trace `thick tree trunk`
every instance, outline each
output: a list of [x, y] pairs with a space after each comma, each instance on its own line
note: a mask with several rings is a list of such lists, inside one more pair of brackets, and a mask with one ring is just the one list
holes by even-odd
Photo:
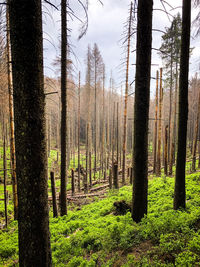
[[176, 169], [175, 189], [174, 200], [174, 209], [185, 208], [185, 201], [186, 197], [185, 188], [185, 175], [186, 153], [186, 146], [187, 130], [188, 108], [188, 84], [189, 62], [190, 39], [191, 15], [191, 0], [183, 0], [182, 15], [182, 29], [181, 46], [180, 69], [179, 92], [179, 109], [178, 132], [178, 141]]
[[133, 188], [132, 215], [133, 220], [137, 222], [141, 221], [142, 217], [147, 213], [147, 202], [148, 180], [148, 130], [149, 110], [150, 88], [151, 57], [152, 33], [152, 16], [153, 0], [138, 0], [138, 12], [137, 41], [136, 71], [135, 89], [134, 126], [134, 162], [133, 167], [134, 171]]
[[67, 21], [66, 0], [62, 0], [61, 3], [61, 183], [60, 204], [60, 208], [61, 216], [62, 216], [67, 214], [67, 206], [66, 187], [66, 183], [67, 163], [67, 157], [66, 153], [67, 145], [67, 64], [66, 66], [67, 58]]
[[49, 230], [47, 179], [47, 154], [45, 130], [45, 102], [43, 72], [43, 54], [42, 31], [42, 23], [41, 0], [9, 0], [10, 29], [13, 79], [15, 131], [16, 157], [16, 166], [18, 190], [18, 218], [19, 240], [19, 266], [27, 267], [44, 266], [51, 266], [51, 260]]

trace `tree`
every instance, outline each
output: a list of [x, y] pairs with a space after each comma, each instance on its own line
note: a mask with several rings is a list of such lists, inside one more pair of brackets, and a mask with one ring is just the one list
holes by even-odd
[[148, 182], [147, 178], [148, 174], [148, 129], [149, 109], [150, 87], [151, 56], [152, 40], [152, 16], [153, 0], [138, 0], [138, 12], [137, 16], [138, 22], [137, 26], [136, 69], [135, 92], [134, 122], [134, 128], [133, 167], [133, 188], [132, 211], [132, 217], [134, 221], [139, 222], [142, 218], [147, 212], [147, 198]]
[[66, 149], [67, 145], [67, 83], [67, 69], [66, 71], [67, 65], [67, 10], [67, 6], [66, 0], [62, 0], [61, 3], [61, 187], [60, 202], [60, 206], [61, 216], [65, 215], [67, 214], [66, 185], [67, 163]]
[[[172, 118], [171, 120], [172, 114], [172, 98], [173, 86], [176, 86], [176, 82], [178, 75], [180, 60], [180, 56], [181, 34], [181, 18], [179, 12], [174, 18], [169, 28], [166, 28], [166, 32], [162, 37], [162, 44], [160, 48], [161, 56], [165, 64], [165, 67], [167, 78], [165, 81], [165, 85], [170, 88], [169, 91], [169, 121], [168, 126], [169, 124], [168, 145], [168, 161], [172, 167], [173, 156], [173, 153], [170, 152], [172, 149], [173, 144], [174, 136], [172, 136], [172, 132], [175, 136], [175, 131], [172, 131]], [[169, 173], [172, 174], [171, 167]], [[172, 155], [171, 159], [170, 155]], [[176, 110], [176, 108], [173, 109]]]
[[99, 79], [100, 78], [101, 78], [103, 70], [103, 61], [98, 47], [96, 43], [95, 43], [93, 48], [92, 55], [93, 62], [94, 76], [94, 88], [95, 92], [94, 111], [94, 153], [95, 151], [94, 160], [94, 173], [96, 173], [97, 165], [97, 83]]
[[129, 74], [129, 65], [130, 51], [130, 47], [131, 35], [132, 25], [133, 7], [133, 3], [131, 2], [130, 10], [129, 23], [128, 29], [127, 44], [127, 48], [126, 67], [126, 75], [125, 90], [124, 109], [124, 120], [123, 139], [123, 155], [122, 174], [122, 183], [124, 186], [125, 182], [125, 178], [126, 158], [126, 151], [127, 133], [127, 110], [128, 100]]
[[19, 204], [18, 209], [19, 247], [19, 266], [51, 266], [48, 207], [47, 176], [47, 158], [45, 128], [45, 102], [43, 72], [43, 51], [42, 28], [41, 0], [9, 0], [10, 30], [12, 65], [13, 81], [15, 132], [16, 156], [16, 166], [18, 193], [18, 200]]
[[182, 15], [182, 24], [181, 47], [180, 67], [179, 90], [179, 100], [178, 135], [178, 141], [176, 169], [175, 189], [174, 202], [174, 209], [185, 208], [185, 200], [186, 196], [185, 191], [185, 175], [186, 153], [186, 146], [187, 130], [188, 108], [188, 83], [189, 63], [190, 41], [191, 14], [191, 0], [183, 0]]

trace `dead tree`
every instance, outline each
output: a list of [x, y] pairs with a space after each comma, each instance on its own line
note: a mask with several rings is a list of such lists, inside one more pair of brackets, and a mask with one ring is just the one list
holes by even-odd
[[123, 154], [122, 173], [122, 183], [124, 186], [125, 182], [125, 178], [126, 162], [126, 152], [127, 126], [127, 112], [128, 96], [129, 78], [129, 67], [130, 49], [131, 33], [132, 19], [133, 9], [133, 5], [131, 1], [130, 13], [128, 31], [127, 45], [127, 49], [126, 68], [126, 77], [125, 90], [124, 109], [124, 121], [123, 140]]

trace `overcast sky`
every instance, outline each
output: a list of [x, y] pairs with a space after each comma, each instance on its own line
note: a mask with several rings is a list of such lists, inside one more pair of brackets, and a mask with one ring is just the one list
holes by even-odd
[[[103, 6], [96, 0], [90, 0], [88, 12], [89, 22], [87, 34], [78, 42], [77, 39], [79, 34], [80, 22], [75, 19], [68, 22], [71, 29], [71, 42], [73, 46], [73, 49], [80, 62], [75, 63], [76, 67], [76, 74], [80, 69], [82, 76], [82, 83], [85, 79], [85, 61], [88, 43], [92, 46], [97, 43], [105, 63], [106, 67], [107, 86], [109, 80], [111, 69], [117, 86], [124, 80], [124, 73], [119, 66], [123, 59], [123, 50], [119, 41], [122, 37], [124, 23], [125, 23], [129, 14], [128, 11], [130, 3], [130, 0], [103, 0]], [[57, 76], [58, 74], [52, 64], [56, 57], [60, 55], [59, 47], [60, 29], [60, 12], [46, 5], [44, 6], [44, 54], [45, 74], [51, 77]], [[195, 47], [191, 58], [190, 71], [190, 76], [195, 72], [199, 70], [200, 50], [199, 39], [191, 38], [191, 47]], [[153, 29], [165, 30], [165, 27], [169, 27], [171, 23], [165, 13], [160, 11], [155, 10], [153, 13]], [[158, 68], [162, 67], [162, 62], [156, 51], [152, 51], [152, 64], [159, 64], [159, 66], [152, 66], [152, 77], [155, 77], [155, 73]], [[69, 0], [70, 4], [77, 16], [84, 20], [84, 13], [77, 0]], [[159, 48], [161, 44], [161, 37], [162, 33], [158, 32], [153, 32], [153, 47]], [[180, 0], [168, 0], [168, 3], [174, 7], [181, 7], [182, 1]], [[130, 84], [134, 79], [135, 65], [130, 65]], [[154, 0], [154, 9], [163, 9], [160, 0]], [[174, 16], [177, 12], [181, 12], [181, 8], [177, 8], [172, 12], [170, 7], [166, 5], [166, 7]], [[135, 64], [135, 53], [132, 52], [130, 64]], [[151, 86], [151, 91], [153, 94], [155, 83], [152, 79]], [[135, 48], [135, 37], [132, 40], [132, 47]], [[54, 0], [53, 2], [60, 8], [58, 0]], [[192, 12], [192, 18], [195, 18], [195, 9]]]

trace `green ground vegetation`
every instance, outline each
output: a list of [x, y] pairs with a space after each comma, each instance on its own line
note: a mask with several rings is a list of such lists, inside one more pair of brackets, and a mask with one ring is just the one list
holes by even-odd
[[[116, 191], [110, 191], [106, 199], [100, 200], [97, 198], [93, 203], [79, 207], [75, 207], [69, 211], [67, 216], [52, 218], [52, 211], [50, 211], [50, 221], [51, 243], [53, 262], [54, 266], [68, 266], [72, 267], [85, 266], [121, 266], [125, 267], [132, 266], [178, 266], [182, 267], [191, 266], [200, 266], [200, 173], [197, 172], [193, 174], [187, 175], [186, 182], [187, 208], [185, 210], [173, 211], [174, 182], [174, 178], [168, 177], [150, 177], [149, 181], [148, 202], [148, 215], [139, 224], [133, 223], [130, 212], [128, 212], [124, 215], [115, 215], [113, 202], [123, 200], [130, 204], [132, 196], [132, 190], [131, 186], [125, 186]], [[8, 228], [0, 231], [0, 266], [17, 266], [18, 255], [17, 221], [11, 221]]]

